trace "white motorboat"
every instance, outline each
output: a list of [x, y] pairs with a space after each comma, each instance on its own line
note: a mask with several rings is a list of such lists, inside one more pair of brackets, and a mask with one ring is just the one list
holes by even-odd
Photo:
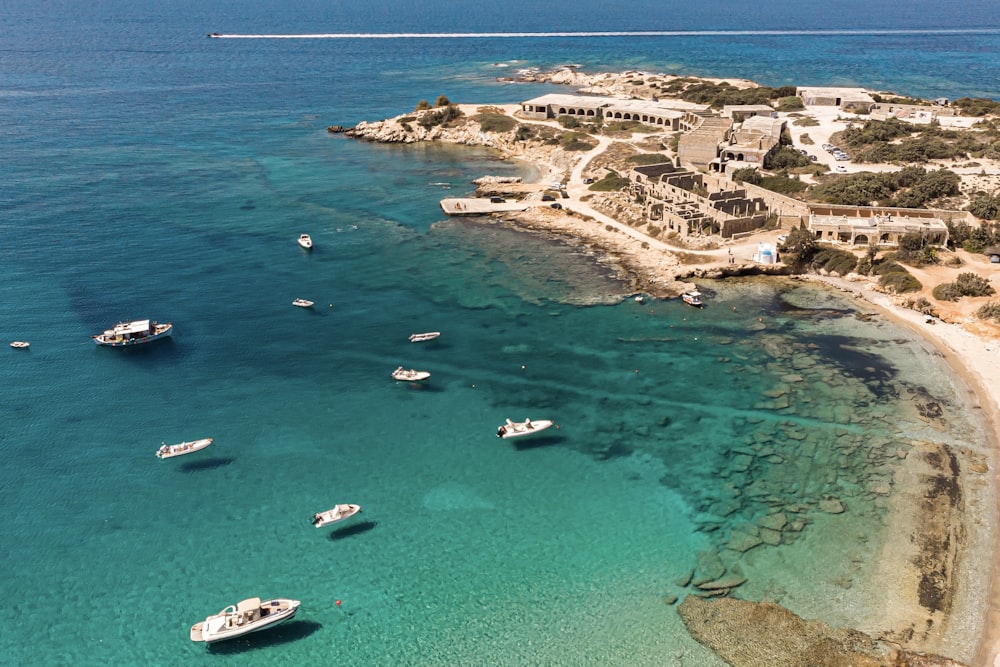
[[422, 342], [431, 340], [435, 339], [441, 335], [441, 332], [426, 332], [422, 333], [417, 333], [411, 334], [409, 338], [410, 342]]
[[700, 298], [701, 294], [697, 290], [693, 291], [686, 292], [681, 295], [684, 302], [689, 305], [696, 307], [701, 307], [704, 305]]
[[538, 420], [534, 421], [527, 419], [523, 422], [514, 422], [508, 418], [505, 424], [500, 426], [497, 431], [497, 437], [507, 439], [525, 436], [535, 434], [545, 430], [553, 425], [552, 420]]
[[132, 346], [146, 343], [163, 338], [172, 336], [172, 323], [158, 323], [149, 319], [129, 322], [120, 322], [111, 329], [105, 330], [102, 334], [91, 336], [96, 344], [102, 346], [121, 347]]
[[14, 341], [10, 343], [10, 347], [16, 349], [27, 349], [30, 347], [30, 343], [26, 341]]
[[198, 451], [207, 447], [213, 443], [213, 438], [198, 439], [200, 440], [182, 442], [174, 445], [168, 445], [165, 443], [156, 451], [156, 456], [161, 459], [171, 458], [177, 456], [188, 454]]
[[407, 381], [411, 382], [427, 380], [431, 374], [426, 371], [418, 371], [413, 369], [405, 370], [400, 365], [391, 375], [394, 380], [401, 381]]
[[299, 307], [305, 308], [309, 308], [313, 306], [314, 302], [306, 299], [296, 298], [292, 303], [292, 305]]
[[285, 599], [274, 599], [264, 602], [258, 597], [242, 600], [236, 605], [230, 605], [215, 615], [209, 616], [204, 621], [191, 626], [190, 637], [191, 641], [211, 643], [238, 637], [268, 628], [290, 619], [294, 616], [300, 604], [299, 600]]
[[298, 238], [297, 242], [302, 248], [308, 250], [313, 248], [313, 242], [309, 234], [302, 233]]
[[322, 512], [314, 514], [311, 520], [312, 524], [318, 528], [344, 521], [353, 517], [361, 512], [361, 506], [356, 504], [338, 504], [332, 509]]

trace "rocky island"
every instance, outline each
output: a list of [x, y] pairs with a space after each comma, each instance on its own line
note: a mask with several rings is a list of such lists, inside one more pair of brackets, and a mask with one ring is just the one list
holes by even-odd
[[[454, 199], [441, 204], [449, 215], [479, 214], [484, 224], [510, 225], [593, 249], [638, 292], [667, 299], [692, 288], [694, 279], [760, 274], [794, 275], [826, 283], [855, 297], [860, 308], [871, 308], [914, 329], [936, 345], [977, 394], [996, 442], [1000, 411], [1000, 308], [993, 297], [1000, 274], [997, 223], [974, 215], [994, 199], [1000, 208], [1000, 152], [993, 116], [969, 116], [944, 101], [925, 102], [866, 90], [766, 89], [750, 81], [691, 78], [638, 72], [586, 74], [573, 67], [531, 73], [522, 80], [566, 84], [574, 94], [540, 96], [516, 105], [455, 104], [443, 97], [394, 118], [358, 124], [344, 133], [355, 139], [392, 143], [434, 141], [491, 148], [503, 157], [531, 162], [543, 176], [535, 183], [485, 177], [477, 182], [477, 199]], [[942, 656], [941, 635], [961, 602], [954, 595], [969, 524], [962, 489], [982, 482], [993, 463], [943, 446], [927, 446], [913, 452], [923, 469], [921, 493], [907, 518], [911, 539], [905, 562], [896, 562], [905, 599], [886, 619], [891, 628], [878, 638], [798, 618], [772, 601], [748, 602], [733, 599], [746, 578], [708, 553], [678, 585], [689, 593], [679, 612], [692, 635], [733, 665], [959, 665]], [[975, 153], [908, 163], [888, 151], [884, 162], [857, 141], [870, 123], [884, 123], [904, 145], [909, 128], [934, 127]], [[839, 183], [865, 186], [892, 175], [902, 184], [888, 195], [868, 190], [863, 198], [830, 203]], [[978, 657], [991, 665], [1000, 645], [1000, 604], [992, 603]], [[794, 517], [762, 526], [745, 535], [747, 549], [795, 529]], [[903, 276], [877, 270], [899, 262]], [[856, 159], [837, 146], [852, 141]], [[786, 637], [784, 642], [753, 641], [754, 637]], [[824, 511], [836, 513], [838, 501], [831, 499]], [[927, 420], [935, 420], [933, 406], [924, 405]]]

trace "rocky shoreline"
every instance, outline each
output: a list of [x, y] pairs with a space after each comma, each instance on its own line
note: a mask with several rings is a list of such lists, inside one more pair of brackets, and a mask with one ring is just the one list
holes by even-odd
[[[954, 608], [955, 578], [966, 542], [964, 476], [987, 471], [987, 463], [970, 472], [967, 453], [959, 455], [946, 446], [926, 444], [911, 452], [923, 472], [906, 521], [915, 553], [904, 580], [914, 584], [895, 619], [900, 625], [878, 639], [853, 630], [836, 630], [820, 622], [803, 620], [773, 602], [749, 603], [726, 597], [747, 581], [741, 572], [705, 556], [677, 586], [689, 592], [679, 611], [692, 635], [733, 665], [900, 665], [954, 667], [962, 664], [943, 657], [906, 650], [901, 646], [936, 646]], [[661, 298], [675, 297], [692, 287], [690, 280], [760, 275], [789, 275], [784, 264], [763, 265], [752, 262], [733, 245], [681, 248], [635, 232], [620, 216], [608, 215], [620, 205], [608, 195], [571, 187], [597, 153], [568, 152], [558, 145], [515, 140], [513, 132], [487, 132], [474, 118], [480, 114], [500, 112], [516, 120], [519, 107], [460, 105], [464, 119], [459, 123], [426, 127], [416, 121], [422, 111], [376, 122], [363, 122], [344, 132], [351, 138], [382, 143], [409, 143], [432, 141], [491, 148], [504, 158], [533, 162], [551, 180], [570, 181], [571, 205], [557, 211], [547, 206], [533, 206], [522, 212], [495, 213], [484, 219], [485, 224], [502, 224], [581, 247], [615, 270], [630, 292]], [[636, 87], [625, 75], [587, 75], [572, 69], [536, 75], [539, 80], [586, 87], [583, 92], [594, 94], [621, 94], [619, 88], [635, 93]], [[531, 199], [545, 188], [541, 185], [493, 181], [479, 185], [487, 195], [507, 195]], [[779, 525], [761, 525], [742, 546], [750, 549], [794, 528], [787, 519]], [[830, 497], [820, 510], [836, 514], [839, 501]], [[731, 81], [734, 85], [753, 86], [753, 82]], [[671, 605], [678, 599], [669, 594], [664, 600]], [[788, 640], [772, 641], [776, 635]]]

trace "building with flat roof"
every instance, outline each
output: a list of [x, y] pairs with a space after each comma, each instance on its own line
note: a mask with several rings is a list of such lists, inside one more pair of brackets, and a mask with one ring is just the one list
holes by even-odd
[[549, 94], [521, 102], [521, 116], [527, 119], [538, 120], [546, 120], [564, 116], [571, 116], [598, 119], [635, 121], [673, 131], [691, 129], [691, 123], [687, 120], [690, 113], [708, 111], [708, 106], [671, 99], [648, 101], [596, 96], [557, 94]]
[[930, 245], [943, 246], [947, 244], [949, 233], [946, 223], [931, 211], [916, 209], [899, 209], [872, 207], [818, 207], [813, 207], [808, 219], [808, 228], [814, 235], [817, 241], [840, 243], [853, 246], [882, 245], [897, 245], [905, 234], [920, 234]]
[[876, 102], [864, 88], [817, 87], [800, 87], [796, 89], [796, 93], [806, 106], [835, 106], [845, 110], [856, 109], [870, 109]]

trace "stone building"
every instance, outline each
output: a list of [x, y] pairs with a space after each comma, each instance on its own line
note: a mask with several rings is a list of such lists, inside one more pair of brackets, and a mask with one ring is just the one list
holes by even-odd
[[633, 121], [664, 128], [669, 131], [687, 131], [692, 129], [694, 121], [692, 114], [705, 112], [709, 106], [670, 99], [661, 101], [629, 100], [598, 96], [549, 94], [521, 102], [521, 117], [533, 120], [548, 120], [563, 116], [572, 116], [593, 119]]
[[868, 92], [860, 88], [816, 87], [801, 87], [796, 90], [797, 96], [801, 98], [805, 106], [836, 106], [843, 110], [871, 109], [875, 102]]
[[949, 233], [946, 223], [933, 211], [921, 209], [905, 209], [881, 207], [819, 206], [813, 205], [810, 210], [807, 226], [818, 241], [838, 243], [854, 246], [881, 245], [897, 245], [904, 235], [913, 233], [921, 235], [929, 245], [942, 246], [947, 244]]
[[634, 167], [630, 172], [630, 195], [643, 205], [646, 218], [651, 225], [660, 221], [667, 232], [674, 232], [683, 237], [704, 234], [717, 234], [726, 238], [761, 227], [766, 221], [767, 211], [762, 200], [748, 197], [745, 190], [737, 188], [709, 193], [705, 175], [669, 164], [669, 163]]

